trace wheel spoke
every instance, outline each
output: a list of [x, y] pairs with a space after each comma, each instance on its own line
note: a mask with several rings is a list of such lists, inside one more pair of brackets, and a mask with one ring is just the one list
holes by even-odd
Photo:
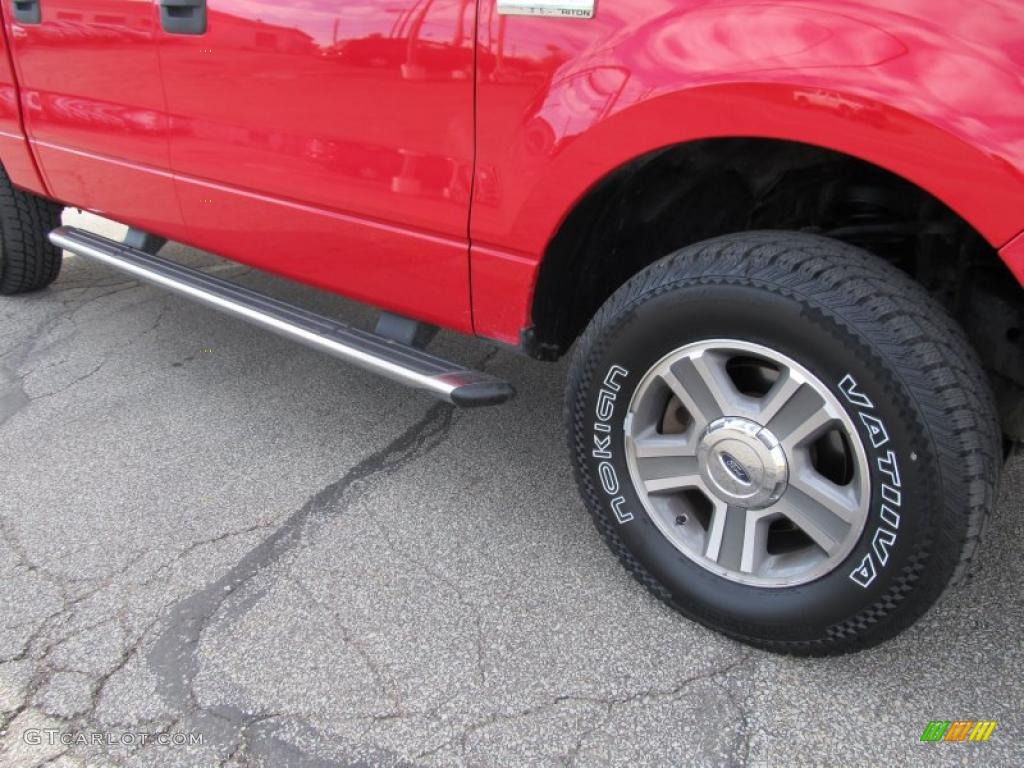
[[712, 498], [713, 509], [707, 536], [704, 555], [710, 560], [718, 562], [720, 557], [729, 510], [727, 504]]
[[831, 503], [824, 503], [791, 482], [790, 486], [779, 501], [771, 507], [772, 511], [782, 514], [797, 526], [827, 554], [831, 556], [845, 540], [851, 526], [849, 520], [854, 512], [844, 505], [838, 506]]
[[818, 504], [824, 507], [848, 524], [856, 523], [861, 511], [856, 489], [857, 485], [854, 481], [844, 486], [837, 485], [816, 471], [810, 464], [807, 456], [798, 454], [791, 461], [790, 487], [799, 491]]
[[637, 458], [636, 466], [647, 493], [661, 493], [674, 492], [690, 488], [701, 488], [703, 484], [696, 457], [659, 456], [646, 458]]
[[680, 400], [690, 413], [697, 425], [698, 432], [715, 419], [745, 410], [739, 402], [744, 398], [736, 389], [726, 372], [721, 358], [711, 353], [704, 353], [693, 357], [684, 357], [674, 363], [661, 374], [663, 380]]
[[672, 434], [666, 435], [654, 433], [633, 438], [633, 442], [637, 458], [677, 457], [694, 456], [696, 451], [696, 442], [678, 434]]
[[[699, 434], [717, 415], [713, 399], [701, 390], [695, 392], [685, 383], [686, 375], [682, 378], [673, 370], [665, 370], [660, 375], [661, 379], [681, 402], [692, 419], [695, 432]], [[681, 364], [677, 364], [674, 368], [681, 368]]]
[[[831, 425], [839, 421], [839, 416], [825, 401], [821, 396], [810, 387], [796, 386], [778, 407], [770, 419], [762, 422], [778, 438], [789, 453], [799, 446], [818, 437]], [[781, 393], [776, 401], [782, 397]]]
[[746, 573], [755, 573], [767, 555], [767, 535], [770, 519], [776, 516], [773, 511], [763, 510], [749, 510], [716, 502], [713, 510], [705, 547], [705, 556], [725, 568]]
[[772, 420], [797, 394], [805, 384], [804, 380], [789, 369], [783, 371], [771, 388], [759, 401], [759, 408], [756, 418], [761, 425], [768, 425]]
[[738, 415], [746, 410], [739, 401], [746, 399], [739, 393], [725, 368], [725, 358], [713, 352], [706, 351], [691, 358], [694, 372], [698, 375], [714, 402], [718, 415]]
[[768, 554], [767, 545], [769, 528], [772, 520], [778, 517], [777, 513], [773, 510], [750, 510], [747, 514], [744, 544], [741, 561], [740, 570], [746, 573], [757, 573]]

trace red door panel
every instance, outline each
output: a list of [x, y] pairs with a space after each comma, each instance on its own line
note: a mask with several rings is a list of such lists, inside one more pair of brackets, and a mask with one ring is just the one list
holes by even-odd
[[263, 0], [208, 0], [207, 32], [200, 36], [161, 34], [160, 51], [171, 122], [171, 161], [192, 243], [240, 261], [404, 313], [463, 330], [471, 330], [468, 282], [468, 213], [473, 151], [473, 46], [474, 2], [468, 0], [312, 0], [296, 5]]
[[17, 96], [18, 92], [5, 34], [0, 39], [0, 155], [3, 159], [4, 167], [9, 177], [15, 185], [40, 194], [47, 193], [30, 152], [23, 131], [22, 119]]
[[182, 221], [168, 164], [168, 127], [156, 42], [157, 15], [153, 0], [41, 0], [41, 24], [22, 24], [5, 14], [20, 86], [25, 127], [53, 195], [65, 202], [93, 210], [160, 233], [181, 238]]

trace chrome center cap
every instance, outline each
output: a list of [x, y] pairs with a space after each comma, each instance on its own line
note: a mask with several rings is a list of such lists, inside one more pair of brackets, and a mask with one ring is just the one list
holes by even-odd
[[754, 421], [739, 417], [724, 417], [714, 421], [706, 428], [699, 441], [697, 449], [698, 466], [709, 490], [725, 503], [751, 509], [767, 507], [779, 499], [785, 490], [788, 482], [788, 462], [781, 445], [771, 432]]

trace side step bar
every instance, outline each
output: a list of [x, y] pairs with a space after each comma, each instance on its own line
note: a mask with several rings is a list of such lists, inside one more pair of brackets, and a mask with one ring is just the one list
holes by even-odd
[[233, 283], [175, 263], [129, 246], [74, 227], [62, 226], [49, 233], [51, 243], [74, 254], [98, 261], [127, 273], [135, 278], [170, 290], [410, 387], [426, 391], [453, 404], [466, 407], [490, 405], [505, 402], [515, 394], [511, 385], [487, 373], [472, 370], [378, 335], [348, 326]]

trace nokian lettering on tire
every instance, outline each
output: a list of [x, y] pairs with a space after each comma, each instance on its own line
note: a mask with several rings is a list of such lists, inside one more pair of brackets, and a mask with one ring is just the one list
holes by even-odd
[[742, 641], [777, 651], [805, 654], [843, 653], [877, 644], [910, 626], [962, 574], [977, 545], [995, 494], [1000, 464], [999, 433], [988, 383], [962, 333], [939, 305], [906, 275], [859, 248], [815, 235], [785, 232], [752, 232], [717, 238], [685, 248], [645, 269], [618, 290], [597, 313], [576, 346], [567, 393], [569, 439], [581, 494], [608, 545], [638, 580], [681, 613]]

